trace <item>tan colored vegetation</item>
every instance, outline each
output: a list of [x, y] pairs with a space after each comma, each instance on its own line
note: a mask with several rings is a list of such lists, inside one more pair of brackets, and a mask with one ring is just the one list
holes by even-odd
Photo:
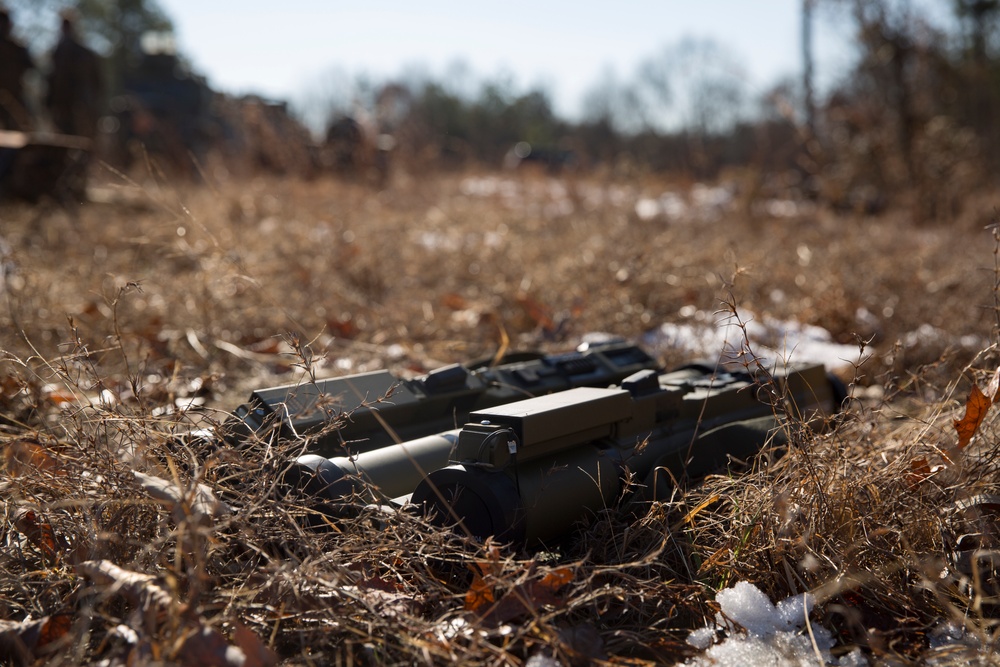
[[[688, 655], [685, 634], [713, 615], [714, 591], [746, 578], [776, 598], [808, 590], [819, 594], [821, 618], [846, 646], [861, 645], [875, 658], [905, 662], [928, 652], [928, 633], [944, 620], [956, 621], [984, 640], [993, 639], [996, 585], [991, 568], [997, 529], [996, 417], [988, 411], [971, 444], [959, 452], [953, 420], [961, 419], [972, 382], [985, 388], [997, 364], [998, 269], [991, 200], [967, 201], [964, 218], [919, 227], [903, 213], [846, 217], [804, 206], [788, 218], [763, 215], [757, 202], [739, 202], [716, 216], [641, 219], [634, 202], [688, 186], [642, 178], [624, 180], [483, 174], [400, 178], [384, 191], [332, 180], [252, 180], [191, 187], [109, 184], [77, 217], [8, 204], [0, 212], [5, 242], [0, 413], [4, 451], [0, 568], [0, 633], [15, 662], [229, 664], [237, 647], [248, 664], [520, 664], [543, 650], [572, 665], [600, 659], [620, 664], [671, 663]], [[292, 441], [236, 449], [205, 443], [181, 445], [171, 435], [220, 420], [256, 388], [385, 367], [405, 375], [493, 354], [500, 348], [566, 350], [586, 332], [606, 331], [633, 339], [691, 309], [793, 319], [827, 328], [841, 343], [857, 342], [865, 362], [839, 369], [856, 394], [831, 432], [794, 444], [786, 456], [742, 475], [713, 477], [637, 518], [613, 508], [582, 527], [557, 552], [531, 553], [459, 538], [411, 516], [366, 512], [319, 531], [317, 514], [277, 490], [281, 469], [308, 444]], [[663, 351], [667, 367], [687, 360], [682, 352]]]

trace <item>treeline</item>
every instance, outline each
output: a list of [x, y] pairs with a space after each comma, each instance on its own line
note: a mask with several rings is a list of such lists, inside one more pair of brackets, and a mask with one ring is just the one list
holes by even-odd
[[[698, 180], [716, 179], [732, 168], [758, 173], [761, 187], [781, 186], [844, 208], [872, 210], [905, 203], [922, 219], [948, 218], [957, 212], [967, 192], [991, 183], [1000, 159], [1000, 0], [801, 0], [803, 56], [796, 77], [776, 84], [764, 94], [750, 93], [737, 55], [708, 40], [688, 40], [669, 47], [639, 63], [628, 77], [603, 72], [587, 95], [581, 116], [570, 119], [557, 112], [545, 89], [521, 90], [505, 79], [469, 84], [469, 76], [405, 75], [389, 82], [342, 78], [315, 88], [328, 91], [290, 106], [321, 144], [329, 141], [328, 128], [342, 128], [345, 116], [355, 124], [353, 132], [397, 166], [421, 169], [536, 163], [548, 169], [602, 169], [622, 173], [667, 172]], [[7, 0], [26, 29], [43, 38], [57, 8], [75, 4], [94, 46], [106, 45], [112, 84], [120, 84], [141, 66], [143, 34], [170, 29], [169, 19], [152, 0]], [[813, 79], [812, 24], [819, 22], [844, 26], [853, 37], [850, 64], [819, 92]], [[266, 125], [277, 146], [307, 135], [285, 128], [284, 121]], [[201, 111], [219, 135], [245, 137], [207, 110]], [[269, 109], [272, 115], [286, 108], [280, 105]], [[361, 162], [378, 163], [380, 158], [368, 157]]]
[[[571, 121], [559, 116], [545, 90], [517, 91], [505, 83], [488, 82], [470, 94], [433, 80], [399, 80], [382, 86], [368, 85], [369, 94], [351, 98], [355, 113], [360, 106], [380, 130], [395, 135], [400, 157], [446, 166], [501, 165], [520, 141], [542, 150], [555, 168], [624, 168], [677, 173], [694, 179], [713, 179], [731, 167], [756, 169], [765, 175], [782, 173], [781, 183], [840, 207], [869, 210], [905, 203], [922, 219], [949, 218], [959, 210], [965, 194], [991, 183], [1000, 159], [1000, 1], [993, 0], [944, 0], [919, 6], [895, 0], [803, 0], [803, 27], [811, 20], [840, 21], [853, 33], [853, 63], [819, 94], [812, 94], [811, 66], [802, 78], [782, 82], [763, 95], [749, 96], [730, 55], [708, 42], [684, 42], [639, 65], [634, 76], [626, 80], [605, 79], [592, 90], [583, 119]], [[810, 64], [808, 31], [804, 29], [804, 63]]]
[[[398, 160], [431, 161], [440, 167], [497, 166], [515, 159], [544, 162], [549, 168], [618, 168], [683, 171], [697, 178], [713, 178], [726, 166], [759, 161], [768, 169], [789, 166], [788, 146], [795, 146], [795, 120], [774, 113], [756, 114], [747, 110], [750, 100], [736, 58], [712, 42], [688, 40], [640, 64], [632, 81], [621, 81], [608, 73], [589, 90], [581, 117], [570, 119], [558, 112], [547, 89], [519, 90], [513, 82], [503, 77], [470, 86], [466, 75], [456, 84], [448, 76], [434, 77], [421, 73], [377, 83], [363, 77], [353, 81], [341, 72], [334, 83], [318, 82], [319, 94], [306, 95], [296, 107], [322, 135], [325, 127], [347, 114], [358, 119], [372, 132], [394, 136]], [[526, 155], [519, 155], [519, 145], [531, 147]]]
[[[517, 94], [488, 83], [478, 96], [467, 97], [451, 91], [438, 82], [427, 82], [413, 88], [396, 82], [378, 90], [371, 108], [360, 113], [377, 132], [393, 136], [397, 160], [416, 161], [444, 168], [493, 167], [529, 162], [554, 171], [603, 168], [683, 172], [699, 179], [715, 178], [726, 166], [753, 164], [769, 170], [793, 168], [799, 140], [793, 118], [764, 118], [737, 122], [720, 130], [683, 128], [665, 130], [649, 127], [626, 129], [611, 115], [570, 122], [557, 114], [546, 91], [534, 90]], [[357, 105], [350, 111], [333, 112], [331, 121], [346, 113], [359, 114]]]

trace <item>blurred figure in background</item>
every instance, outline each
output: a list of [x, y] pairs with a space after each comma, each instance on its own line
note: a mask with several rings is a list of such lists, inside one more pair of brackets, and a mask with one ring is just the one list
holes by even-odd
[[79, 41], [76, 33], [75, 16], [68, 10], [62, 13], [61, 36], [52, 55], [52, 67], [48, 80], [48, 86], [45, 102], [57, 132], [94, 139], [100, 115], [103, 90], [99, 56]]
[[27, 49], [12, 37], [12, 20], [7, 10], [0, 6], [0, 129], [26, 131], [31, 129], [32, 121], [25, 102], [23, 81], [25, 74], [35, 66]]

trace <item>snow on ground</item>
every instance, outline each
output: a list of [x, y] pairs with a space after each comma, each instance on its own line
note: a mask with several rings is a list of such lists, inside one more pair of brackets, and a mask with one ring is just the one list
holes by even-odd
[[[814, 603], [813, 597], [807, 593], [791, 597], [774, 604], [752, 583], [741, 581], [715, 595], [721, 610], [713, 623], [689, 633], [687, 642], [702, 652], [684, 663], [685, 667], [746, 667], [750, 665], [766, 665], [773, 667], [837, 666], [842, 667], [860, 667], [870, 665], [866, 657], [858, 648], [838, 657], [833, 656], [834, 639], [829, 630], [808, 619]], [[953, 623], [944, 623], [929, 633], [930, 646], [921, 663], [928, 665], [994, 665], [998, 654], [993, 646]]]
[[741, 322], [728, 315], [711, 314], [692, 309], [681, 314], [687, 316], [682, 321], [664, 323], [642, 336], [642, 344], [654, 354], [659, 354], [668, 350], [677, 351], [712, 362], [746, 360], [746, 351], [769, 367], [791, 362], [824, 364], [828, 370], [847, 367], [860, 360], [860, 351], [857, 345], [846, 345], [835, 342], [831, 334], [823, 328], [791, 321], [768, 319], [757, 319], [748, 313], [741, 313]]
[[[713, 624], [689, 634], [688, 643], [704, 652], [684, 663], [690, 667], [745, 667], [749, 665], [767, 665], [775, 667], [791, 667], [825, 665], [837, 665], [845, 667], [857, 667], [870, 664], [858, 649], [839, 658], [832, 657], [833, 637], [828, 630], [809, 621], [808, 617], [814, 602], [810, 594], [801, 594], [773, 604], [764, 593], [751, 583], [741, 581], [717, 594], [716, 601], [721, 609]], [[715, 643], [721, 636], [723, 641]]]
[[17, 277], [17, 266], [11, 246], [4, 238], [0, 237], [0, 294], [4, 294], [13, 283], [19, 285], [23, 282], [23, 278]]
[[[554, 218], [572, 214], [578, 204], [588, 208], [611, 205], [633, 213], [638, 219], [647, 222], [712, 223], [723, 219], [724, 215], [733, 211], [738, 203], [738, 189], [735, 183], [711, 185], [701, 183], [654, 192], [634, 186], [580, 183], [569, 186], [560, 178], [528, 180], [514, 176], [497, 176], [466, 177], [460, 184], [460, 191], [464, 196], [479, 198], [495, 197], [505, 206], [512, 209], [534, 208], [545, 217]], [[757, 213], [775, 218], [795, 218], [814, 211], [811, 202], [786, 199], [767, 199], [757, 202], [754, 208]]]
[[[645, 223], [710, 224], [721, 219], [738, 205], [738, 188], [732, 183], [718, 185], [694, 184], [688, 187], [655, 191], [635, 185], [568, 182], [558, 178], [536, 179], [494, 175], [462, 179], [459, 186], [462, 197], [493, 198], [502, 206], [551, 219], [571, 216], [579, 206], [586, 209], [602, 206], [616, 207]], [[756, 359], [771, 367], [787, 363], [822, 363], [831, 371], [849, 368], [862, 360], [859, 346], [838, 344], [829, 332], [821, 328], [796, 322], [757, 318], [749, 313], [740, 313], [745, 327], [730, 319], [688, 308], [682, 309], [680, 321], [666, 323], [644, 335], [641, 341], [655, 354], [678, 351], [706, 362], [749, 360], [744, 354], [748, 349]], [[438, 248], [451, 251], [483, 244], [496, 246], [502, 243], [505, 227], [479, 235], [455, 236], [446, 231], [416, 231], [416, 242], [428, 248]], [[950, 341], [948, 334], [927, 324], [901, 338], [904, 349], [956, 344], [970, 350], [984, 349], [990, 341], [971, 335]], [[773, 218], [793, 218], [810, 212], [811, 203], [786, 199], [770, 199], [758, 203], [758, 212]], [[855, 316], [865, 329], [878, 328], [878, 319], [871, 313], [861, 308]], [[443, 215], [439, 210], [429, 213], [432, 222], [441, 222]]]

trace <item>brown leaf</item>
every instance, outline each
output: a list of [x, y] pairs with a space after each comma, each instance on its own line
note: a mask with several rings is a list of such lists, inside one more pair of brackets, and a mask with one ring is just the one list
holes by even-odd
[[976, 434], [992, 403], [991, 399], [984, 395], [978, 386], [974, 384], [967, 400], [965, 416], [960, 420], [955, 420], [954, 425], [959, 437], [958, 448], [961, 449], [967, 446]]
[[242, 667], [270, 667], [278, 662], [278, 655], [266, 645], [252, 630], [241, 624], [236, 623], [233, 638], [236, 644], [243, 652], [246, 659]]
[[0, 378], [0, 395], [8, 399], [13, 397], [20, 392], [21, 392], [23, 387], [21, 382], [16, 376], [8, 375]]
[[524, 293], [517, 294], [516, 300], [530, 320], [547, 332], [551, 332], [556, 329], [556, 325], [552, 317], [551, 309], [534, 298], [529, 295]]
[[357, 336], [360, 330], [352, 318], [349, 315], [345, 318], [332, 317], [327, 319], [327, 328], [336, 336], [340, 338], [351, 339]]
[[444, 307], [454, 311], [458, 311], [466, 309], [468, 306], [467, 302], [463, 296], [453, 292], [449, 292], [441, 297], [441, 302]]
[[12, 476], [18, 476], [30, 473], [33, 470], [42, 470], [53, 472], [58, 469], [58, 462], [42, 444], [28, 440], [22, 439], [9, 442], [4, 449], [4, 458], [7, 471]]
[[563, 567], [551, 571], [545, 574], [539, 583], [540, 587], [550, 592], [556, 591], [569, 583], [573, 580], [573, 572], [570, 568]]
[[468, 566], [473, 570], [474, 578], [466, 595], [465, 609], [469, 611], [478, 611], [485, 605], [492, 604], [495, 600], [492, 582], [502, 574], [504, 565], [501, 560], [501, 553], [495, 545], [488, 544], [485, 552], [489, 559], [474, 562], [475, 568]]
[[921, 457], [912, 461], [910, 465], [910, 470], [906, 475], [906, 479], [910, 488], [914, 488], [931, 476], [931, 469], [929, 463], [926, 458]]
[[57, 641], [67, 635], [72, 627], [74, 619], [74, 615], [69, 613], [59, 613], [40, 620], [44, 621], [40, 631], [36, 648], [40, 648]]
[[62, 551], [69, 548], [64, 539], [56, 533], [51, 524], [41, 519], [35, 511], [28, 509], [21, 509], [16, 514], [14, 524], [18, 531], [24, 534], [29, 543], [40, 551], [45, 558], [53, 561], [57, 559]]
[[37, 619], [18, 622], [0, 620], [0, 658], [15, 664], [29, 664], [35, 661], [38, 655], [45, 652], [46, 646], [64, 637], [72, 626], [73, 616], [65, 612]]
[[[547, 573], [539, 580], [528, 581], [518, 585], [506, 593], [483, 613], [481, 604], [477, 610], [487, 623], [496, 625], [527, 616], [535, 615], [540, 607], [547, 606], [559, 607], [564, 604], [564, 597], [559, 594], [560, 589], [572, 581], [574, 574], [569, 568], [558, 568]], [[489, 599], [493, 603], [493, 592], [489, 591]]]
[[181, 664], [190, 665], [198, 665], [202, 667], [243, 667], [247, 664], [247, 657], [241, 648], [231, 646], [225, 638], [218, 632], [208, 627], [202, 626], [187, 636], [179, 649], [176, 657]]
[[55, 385], [50, 385], [44, 388], [44, 395], [46, 399], [56, 406], [61, 406], [74, 403], [81, 397], [67, 389], [59, 387]]
[[[483, 574], [476, 572], [472, 582], [465, 596], [465, 610], [470, 611], [477, 612], [487, 605], [491, 605], [495, 602], [495, 598], [492, 586], [488, 584]], [[485, 570], [482, 564], [479, 564], [481, 569]]]
[[517, 598], [530, 603], [532, 611], [543, 605], [558, 606], [563, 604], [563, 598], [558, 592], [573, 580], [573, 571], [566, 567], [553, 570], [547, 573], [538, 581], [530, 581], [519, 587]]

